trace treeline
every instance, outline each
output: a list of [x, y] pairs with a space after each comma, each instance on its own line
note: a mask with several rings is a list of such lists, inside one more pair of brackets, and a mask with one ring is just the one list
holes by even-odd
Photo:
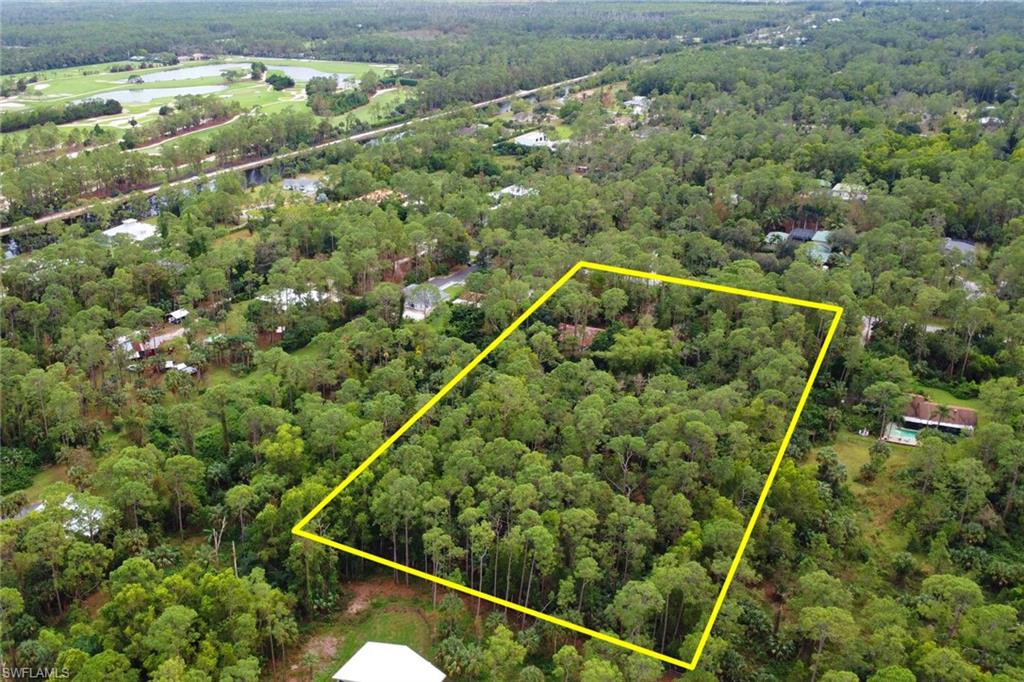
[[[582, 44], [628, 40], [675, 41], [677, 36], [717, 40], [797, 16], [793, 8], [702, 7], [638, 8], [625, 12], [615, 7], [576, 2], [526, 8], [516, 4], [458, 6], [442, 4], [389, 6], [387, 12], [352, 2], [328, 7], [316, 2], [289, 3], [275, 2], [263, 4], [259, 13], [240, 13], [227, 6], [192, 4], [184, 16], [178, 3], [153, 4], [144, 9], [104, 3], [60, 8], [42, 18], [39, 8], [28, 2], [5, 3], [5, 44], [1, 49], [3, 74], [129, 59], [133, 55], [161, 52], [223, 54], [249, 54], [282, 57], [308, 56], [376, 62], [422, 63], [441, 73], [458, 64], [478, 62], [484, 55], [502, 52], [523, 40], [571, 38]], [[472, 61], [461, 62], [463, 44], [477, 53]]]
[[121, 113], [122, 105], [115, 99], [88, 99], [78, 103], [72, 103], [60, 106], [49, 106], [6, 111], [0, 116], [0, 132], [11, 132], [49, 123], [62, 124], [95, 117], [112, 115]]
[[435, 73], [423, 73], [417, 86], [418, 100], [423, 109], [436, 108], [459, 102], [474, 102], [489, 99], [521, 89], [528, 89], [597, 71], [609, 65], [621, 64], [632, 58], [678, 49], [677, 43], [640, 40], [636, 41], [592, 41], [580, 39], [520, 39], [501, 50], [486, 51], [463, 45], [453, 48], [462, 58], [449, 64], [437, 64]]
[[[10, 201], [4, 222], [14, 222], [24, 217], [38, 216], [57, 211], [83, 196], [110, 196], [200, 172], [209, 165], [204, 161], [212, 153], [215, 157], [215, 167], [250, 158], [260, 157], [326, 140], [333, 130], [329, 123], [319, 121], [309, 112], [285, 111], [274, 115], [248, 116], [218, 129], [207, 139], [199, 140], [189, 137], [162, 145], [159, 156], [124, 152], [116, 146], [88, 150], [74, 158], [55, 158], [13, 169], [5, 174], [5, 194]], [[166, 124], [159, 119], [139, 133], [125, 132], [125, 145], [139, 144], [206, 113], [227, 116], [238, 107], [217, 97], [185, 100], [183, 113], [169, 114]]]
[[183, 95], [175, 98], [174, 103], [161, 108], [160, 115], [150, 123], [133, 127], [123, 135], [123, 148], [131, 149], [142, 144], [196, 129], [208, 123], [225, 120], [241, 112], [243, 107], [236, 101], [212, 95], [203, 96], [195, 95]]

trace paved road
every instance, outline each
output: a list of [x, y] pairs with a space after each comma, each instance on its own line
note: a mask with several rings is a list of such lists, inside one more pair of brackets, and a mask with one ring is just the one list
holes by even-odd
[[449, 297], [446, 290], [452, 287], [464, 284], [470, 274], [478, 270], [479, 266], [472, 266], [447, 275], [432, 277], [425, 282], [437, 287], [447, 299]]
[[[400, 131], [420, 123], [442, 118], [460, 110], [462, 108], [453, 108], [321, 143], [304, 149], [282, 153], [209, 171], [201, 175], [211, 178], [226, 173], [253, 169], [279, 161], [286, 160], [315, 152], [347, 141], [362, 142]], [[581, 76], [494, 98], [469, 105], [471, 109], [480, 109], [509, 100], [529, 96], [547, 88], [567, 86], [583, 81], [600, 73], [596, 71]], [[103, 204], [117, 204], [125, 202], [130, 195], [126, 194], [84, 206], [64, 210], [35, 219], [34, 224], [40, 225], [59, 220], [64, 220], [78, 217]], [[169, 183], [170, 187], [185, 185], [195, 182], [199, 176], [194, 175]], [[159, 191], [164, 184], [157, 184], [138, 190], [146, 195], [152, 195]], [[0, 237], [21, 228], [26, 225], [19, 225], [0, 228]], [[652, 57], [636, 61], [641, 62], [651, 61], [656, 58]]]

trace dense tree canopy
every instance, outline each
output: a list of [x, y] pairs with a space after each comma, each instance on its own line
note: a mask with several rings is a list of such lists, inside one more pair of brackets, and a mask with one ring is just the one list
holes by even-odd
[[[374, 145], [344, 144], [265, 170], [261, 187], [231, 173], [97, 210], [81, 221], [16, 234], [26, 253], [6, 261], [0, 276], [0, 440], [4, 441], [0, 534], [0, 653], [6, 666], [67, 668], [76, 680], [259, 680], [328, 662], [301, 660], [311, 633], [338, 625], [362, 580], [376, 575], [422, 597], [432, 659], [454, 680], [658, 681], [666, 670], [658, 661], [418, 582], [290, 533], [295, 524], [575, 262], [582, 259], [842, 305], [843, 319], [692, 680], [1010, 681], [1024, 676], [1024, 232], [1020, 10], [1007, 7], [921, 6], [718, 8], [732, 19], [697, 18], [689, 8], [554, 6], [466, 7], [473, 30], [414, 41], [404, 33], [450, 19], [452, 6], [396, 7], [390, 22], [364, 9], [330, 21], [278, 5], [226, 18], [236, 37], [224, 42], [198, 5], [178, 38], [165, 33], [168, 7], [158, 4], [147, 34], [152, 50], [188, 48], [291, 55], [300, 35], [318, 55], [415, 62], [423, 68], [421, 96], [440, 104], [548, 81], [672, 45], [679, 53], [611, 68], [595, 81], [498, 110], [456, 112]], [[829, 314], [592, 271], [577, 275], [317, 516], [310, 529], [339, 542], [684, 659], [692, 656], [831, 320]], [[194, 145], [170, 145], [157, 157], [106, 146], [72, 160], [5, 165], [4, 193], [17, 217], [55, 210], [74, 197], [167, 177], [211, 154], [226, 162], [313, 144], [327, 133], [305, 112], [246, 116]], [[32, 7], [5, 4], [5, 58], [20, 51], [21, 68], [94, 61], [139, 49], [119, 33], [141, 10], [127, 5], [103, 49], [89, 42], [92, 6], [61, 7], [83, 38], [42, 46]], [[976, 411], [977, 427], [958, 436], [929, 424], [914, 449], [878, 439], [906, 408], [909, 393], [927, 394], [946, 418], [957, 404]], [[681, 47], [676, 36], [726, 39], [795, 17], [817, 27], [783, 50], [723, 45]], [[519, 132], [514, 114], [562, 116], [545, 129], [570, 143], [511, 156], [494, 145]], [[236, 111], [212, 98], [183, 99], [137, 142]], [[129, 216], [150, 220], [158, 233], [145, 243], [92, 234]], [[317, 173], [318, 197], [283, 191], [277, 180], [302, 172]], [[791, 238], [797, 229], [826, 231], [827, 255]], [[21, 133], [24, 146], [45, 148], [55, 127], [47, 124]], [[652, 98], [645, 114], [622, 114], [634, 94]], [[424, 320], [407, 319], [407, 304], [436, 305]], [[172, 332], [152, 358], [135, 348]], [[863, 197], [829, 192], [836, 183], [863, 187]], [[331, 100], [334, 90], [316, 82], [306, 95]], [[190, 311], [183, 325], [166, 321], [179, 307]], [[361, 20], [368, 32], [331, 31]]]

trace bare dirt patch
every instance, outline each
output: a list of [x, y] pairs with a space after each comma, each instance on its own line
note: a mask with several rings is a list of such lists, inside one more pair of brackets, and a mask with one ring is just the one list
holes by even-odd
[[[354, 629], [362, 620], [359, 615], [368, 610], [375, 599], [382, 598], [392, 599], [397, 597], [414, 599], [423, 596], [422, 588], [405, 584], [404, 579], [397, 583], [390, 577], [381, 576], [370, 579], [346, 584], [344, 589], [353, 595], [344, 613], [340, 615], [324, 630], [308, 637], [298, 650], [288, 653], [289, 664], [284, 679], [288, 682], [308, 682], [316, 671], [322, 670], [341, 654], [345, 654], [346, 638], [353, 636]], [[408, 614], [406, 618], [423, 619], [429, 632], [429, 621], [420, 608], [403, 605], [388, 604], [379, 613], [395, 612]], [[352, 648], [350, 641], [347, 645]]]
[[381, 597], [415, 597], [420, 593], [410, 585], [406, 585], [404, 580], [397, 584], [392, 580], [381, 577], [347, 585], [347, 588], [353, 592], [353, 597], [346, 609], [345, 615], [350, 616], [359, 614], [370, 606], [374, 598]]

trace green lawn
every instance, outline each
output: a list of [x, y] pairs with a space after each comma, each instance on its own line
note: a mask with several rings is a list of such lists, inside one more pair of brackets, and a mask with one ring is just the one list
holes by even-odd
[[401, 102], [411, 98], [415, 92], [412, 88], [402, 87], [401, 88], [389, 89], [377, 93], [368, 104], [357, 108], [348, 113], [332, 117], [331, 122], [335, 124], [343, 122], [350, 117], [369, 124], [373, 124], [383, 119]]
[[27, 499], [31, 503], [38, 502], [44, 489], [50, 485], [59, 482], [67, 482], [67, 468], [63, 465], [54, 465], [45, 467], [34, 477], [31, 485], [23, 491]]
[[549, 138], [556, 140], [562, 140], [571, 139], [573, 134], [572, 128], [570, 126], [563, 124], [557, 124]]
[[221, 236], [214, 239], [212, 243], [212, 247], [218, 247], [230, 243], [240, 241], [246, 241], [255, 238], [256, 234], [243, 227], [239, 227], [229, 231]]
[[[263, 61], [271, 72], [277, 67], [296, 67], [311, 68], [323, 73], [346, 73], [357, 79], [372, 69], [382, 75], [393, 70], [394, 66], [342, 61], [259, 58], [237, 56], [196, 62], [188, 62], [173, 66], [114, 73], [109, 72], [112, 65], [125, 63], [121, 62], [38, 72], [42, 80], [29, 86], [27, 91], [9, 101], [17, 105], [32, 107], [65, 103], [88, 97], [99, 97], [117, 90], [133, 89], [186, 88], [200, 86], [223, 86], [217, 95], [236, 99], [246, 111], [258, 106], [270, 112], [297, 106], [305, 106], [304, 80], [296, 77], [297, 87], [282, 91], [274, 91], [268, 85], [247, 79], [228, 84], [220, 74], [198, 76], [184, 75], [180, 79], [127, 84], [128, 77], [137, 75], [143, 78], [157, 73], [177, 71], [194, 67], [230, 65], [232, 69], [248, 68], [248, 64], [256, 60]], [[141, 103], [125, 103], [121, 114], [97, 119], [102, 126], [126, 127], [133, 116], [140, 122], [154, 118], [160, 105], [173, 102], [173, 95]], [[392, 104], [409, 95], [403, 90], [382, 94], [381, 105]], [[67, 125], [91, 128], [96, 121]], [[372, 112], [365, 112], [359, 116], [370, 117]]]
[[836, 442], [833, 446], [839, 454], [839, 461], [847, 467], [849, 487], [858, 500], [859, 516], [865, 539], [891, 552], [903, 551], [909, 541], [903, 528], [891, 521], [897, 510], [908, 501], [895, 477], [900, 471], [907, 467], [913, 447], [890, 444], [891, 454], [879, 475], [871, 483], [863, 484], [855, 480], [862, 466], [869, 461], [869, 449], [876, 439], [872, 437], [864, 437], [842, 430], [837, 436]]
[[967, 407], [976, 410], [980, 416], [988, 416], [987, 409], [983, 403], [977, 398], [969, 399], [957, 398], [947, 391], [942, 389], [925, 386], [917, 382], [912, 389], [923, 395], [929, 400], [947, 406], [958, 406]]
[[337, 647], [334, 655], [325, 667], [322, 661], [317, 665], [322, 669], [313, 678], [318, 682], [329, 682], [333, 674], [367, 641], [377, 641], [407, 645], [420, 654], [428, 657], [432, 642], [432, 626], [425, 613], [430, 601], [401, 597], [374, 599], [370, 607], [361, 614], [352, 618], [343, 617], [339, 622], [325, 629], [319, 636], [327, 634], [337, 638]]

